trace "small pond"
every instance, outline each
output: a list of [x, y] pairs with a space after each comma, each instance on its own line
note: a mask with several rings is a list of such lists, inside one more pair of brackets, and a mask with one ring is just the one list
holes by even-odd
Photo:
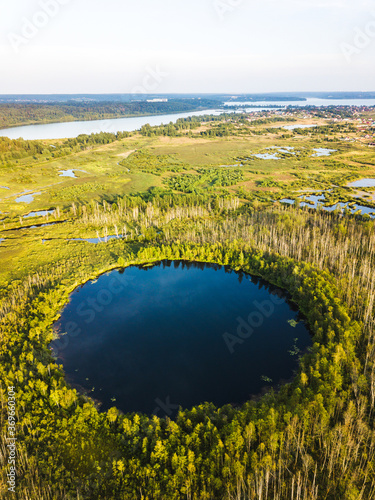
[[23, 229], [31, 229], [42, 228], [56, 225], [63, 222], [64, 221], [59, 221], [55, 222], [48, 223], [42, 224], [40, 224], [29, 226]]
[[272, 160], [278, 160], [280, 159], [277, 153], [265, 153], [261, 154], [254, 154], [253, 156], [257, 158], [267, 160], [267, 159]]
[[70, 169], [66, 170], [63, 170], [59, 171], [59, 176], [62, 177], [66, 177], [75, 178], [77, 177], [74, 172], [77, 171], [78, 171], [86, 173], [84, 170], [76, 169]]
[[[300, 201], [300, 207], [305, 207], [317, 209], [318, 207], [325, 211], [332, 212], [337, 209], [343, 210], [345, 209], [349, 210], [352, 214], [360, 210], [362, 214], [366, 214], [370, 216], [370, 218], [375, 218], [375, 208], [368, 207], [355, 203], [356, 204], [343, 203], [339, 203], [329, 206], [324, 206], [323, 204], [325, 201], [325, 195], [323, 194], [321, 195], [313, 195], [305, 197], [305, 201]], [[282, 203], [291, 204], [295, 204], [295, 200], [288, 198], [284, 198], [279, 201]]]
[[350, 183], [349, 182], [348, 187], [356, 187], [360, 188], [369, 187], [375, 187], [375, 179], [369, 178], [364, 178]]
[[164, 261], [148, 267], [130, 267], [120, 271], [113, 271], [85, 284], [72, 293], [71, 297], [55, 327], [56, 332], [67, 333], [52, 343], [51, 348], [63, 366], [68, 380], [76, 387], [86, 391], [106, 409], [114, 405], [125, 412], [154, 413], [161, 417], [174, 415], [178, 406], [188, 408], [207, 401], [219, 406], [229, 403], [239, 405], [268, 387], [290, 380], [298, 366], [298, 353], [306, 350], [311, 344], [311, 336], [296, 307], [289, 302], [283, 291], [259, 279], [243, 273], [237, 273], [219, 265]]
[[69, 238], [68, 241], [83, 241], [94, 244], [103, 243], [105, 243], [110, 240], [115, 239], [120, 239], [123, 237], [121, 236], [113, 235], [109, 235], [105, 237], [89, 238]]
[[283, 128], [288, 130], [292, 130], [300, 128], [302, 129], [307, 128], [311, 128], [316, 127], [319, 125], [311, 124], [294, 124], [292, 125], [288, 125], [283, 127]]
[[337, 150], [326, 148], [314, 148], [315, 153], [311, 156], [315, 157], [319, 157], [330, 156], [332, 153], [337, 151]]
[[38, 216], [45, 216], [53, 214], [54, 210], [40, 210], [42, 211], [37, 211], [31, 212], [26, 215], [23, 216], [23, 218], [28, 218]]
[[18, 203], [31, 203], [34, 199], [34, 197], [41, 194], [41, 192], [35, 192], [37, 193], [24, 194], [16, 198], [15, 201]]

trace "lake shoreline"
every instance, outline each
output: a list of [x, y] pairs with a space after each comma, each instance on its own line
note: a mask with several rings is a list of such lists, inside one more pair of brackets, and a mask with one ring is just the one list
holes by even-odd
[[[95, 400], [103, 403], [102, 409], [108, 410], [116, 399], [120, 409], [126, 413], [138, 412], [151, 414], [157, 397], [168, 394], [185, 409], [212, 399], [215, 405], [231, 404], [240, 407], [248, 400], [249, 395], [260, 396], [265, 382], [275, 389], [282, 385], [281, 381], [292, 379], [299, 366], [298, 359], [290, 357], [298, 337], [301, 343], [298, 351], [302, 356], [311, 344], [313, 336], [297, 304], [292, 301], [290, 294], [266, 280], [227, 265], [192, 260], [167, 258], [151, 263], [127, 267], [127, 273], [114, 270], [75, 290], [54, 326], [54, 333], [61, 336], [49, 346], [58, 362], [62, 362], [68, 381], [83, 388], [86, 395], [93, 393]], [[217, 393], [215, 383], [204, 385], [204, 389], [197, 389], [198, 385], [192, 382], [206, 363], [215, 363], [218, 355], [222, 360], [221, 365], [231, 372], [234, 364], [251, 378], [238, 390], [227, 387], [225, 395]], [[187, 382], [180, 385], [173, 382], [174, 376], [165, 377], [157, 368], [165, 348], [165, 341], [173, 353], [171, 359], [181, 358], [187, 366], [196, 368], [187, 375], [178, 364], [171, 363], [170, 370]], [[255, 334], [250, 344], [238, 341], [244, 347], [233, 349], [229, 339], [235, 338], [226, 332], [238, 330], [236, 317], [248, 318], [249, 324], [245, 330]], [[268, 359], [272, 343], [279, 343], [284, 357], [282, 363], [267, 368], [256, 357], [249, 367], [248, 358], [257, 349]], [[151, 299], [147, 304], [148, 289], [158, 288], [161, 295], [179, 304], [179, 294], [186, 296], [185, 288], [191, 289], [192, 279], [194, 292], [186, 302], [170, 311], [170, 300]], [[127, 309], [126, 304], [138, 300], [141, 292], [144, 309], [141, 320], [133, 315], [132, 308]], [[133, 360], [126, 363], [113, 352], [114, 343], [120, 351], [123, 346], [125, 359], [131, 351]], [[144, 361], [143, 354], [151, 358], [146, 364], [150, 373], [142, 379], [138, 372]], [[108, 370], [108, 359], [119, 362], [115, 378], [109, 382], [112, 367]], [[102, 295], [106, 297], [102, 307], [93, 307], [101, 314], [97, 315], [90, 308]], [[277, 328], [263, 327], [263, 322], [274, 322], [274, 313], [280, 316]], [[148, 378], [154, 370], [157, 388], [149, 389]], [[199, 350], [194, 348], [195, 343], [208, 353], [204, 363]], [[82, 360], [80, 354], [84, 345], [89, 362]], [[103, 348], [107, 349], [107, 358], [96, 358]], [[174, 288], [173, 296], [165, 285], [165, 278]], [[216, 310], [214, 314], [199, 314], [200, 307], [205, 311]], [[95, 319], [83, 321], [81, 317], [89, 314]], [[102, 374], [91, 369], [97, 362]], [[121, 373], [126, 388], [116, 379]], [[216, 285], [225, 282], [232, 292], [228, 294], [228, 288]], [[157, 329], [154, 323], [157, 315], [159, 324], [164, 326]], [[201, 321], [203, 326], [196, 330], [196, 321]], [[146, 326], [151, 321], [153, 325], [152, 333]], [[145, 400], [138, 395], [144, 388]], [[251, 301], [256, 298], [259, 302], [259, 308]], [[154, 342], [153, 350], [144, 347]], [[217, 353], [210, 359], [211, 349]], [[195, 318], [191, 325], [186, 318]], [[233, 300], [233, 294], [238, 294], [238, 300]], [[154, 355], [161, 348], [160, 357]], [[212, 295], [207, 293], [207, 288], [212, 289]], [[170, 328], [170, 322], [179, 326]], [[231, 357], [236, 349], [236, 358]], [[132, 285], [128, 288], [128, 279]], [[280, 335], [280, 328], [285, 335]], [[254, 313], [257, 319], [252, 320]]]
[[[191, 110], [181, 111], [172, 111], [167, 113], [163, 112], [150, 114], [150, 113], [131, 114], [119, 115], [110, 115], [104, 118], [77, 118], [68, 119], [61, 121], [57, 120], [49, 121], [39, 121], [19, 123], [19, 124], [8, 126], [0, 126], [0, 131], [8, 130], [12, 130], [20, 127], [24, 127], [42, 125], [62, 124], [67, 123], [84, 122], [101, 121], [123, 119], [127, 118], [150, 117], [166, 115], [173, 115], [183, 113], [188, 113], [200, 111], [205, 111], [210, 109], [208, 108], [195, 108]], [[218, 111], [220, 110], [218, 105]], [[223, 114], [225, 111], [223, 108]], [[44, 140], [50, 140], [49, 138]]]

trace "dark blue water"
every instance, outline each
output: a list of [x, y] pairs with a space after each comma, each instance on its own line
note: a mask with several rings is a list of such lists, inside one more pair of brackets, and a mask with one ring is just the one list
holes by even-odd
[[220, 406], [228, 403], [241, 404], [267, 387], [291, 378], [298, 365], [296, 349], [305, 350], [311, 343], [311, 337], [296, 308], [289, 304], [283, 292], [259, 279], [215, 265], [165, 261], [150, 268], [132, 267], [100, 276], [95, 282], [89, 282], [75, 291], [56, 326], [56, 330], [68, 333], [52, 344], [55, 353], [63, 364], [68, 380], [74, 385], [83, 388], [106, 409], [114, 405], [125, 412], [141, 412], [172, 416], [179, 405], [186, 408], [208, 401]]

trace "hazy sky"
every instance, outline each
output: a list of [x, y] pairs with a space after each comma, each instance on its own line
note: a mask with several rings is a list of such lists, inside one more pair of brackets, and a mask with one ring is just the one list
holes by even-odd
[[132, 0], [1, 0], [0, 33], [0, 93], [66, 93], [201, 92], [223, 92], [230, 93], [251, 92], [335, 90], [375, 90], [375, 0]]

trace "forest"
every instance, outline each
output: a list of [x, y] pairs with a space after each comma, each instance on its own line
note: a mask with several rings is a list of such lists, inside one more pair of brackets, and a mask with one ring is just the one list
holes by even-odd
[[206, 98], [200, 99], [179, 99], [174, 98], [166, 102], [152, 102], [137, 100], [130, 102], [69, 102], [61, 103], [57, 102], [32, 104], [30, 103], [0, 103], [0, 129], [17, 126], [42, 123], [48, 123], [87, 120], [95, 120], [135, 116], [175, 113], [185, 112], [213, 107], [217, 107], [218, 102]]
[[[364, 500], [375, 498], [375, 322], [375, 219], [369, 213], [332, 208], [334, 202], [355, 200], [360, 190], [347, 185], [354, 180], [375, 177], [374, 152], [365, 141], [356, 116], [348, 122], [332, 122], [330, 118], [314, 118], [316, 127], [301, 134], [283, 127], [303, 118], [297, 113], [287, 118], [265, 113], [264, 117], [251, 121], [242, 116], [180, 121], [166, 129], [147, 127], [139, 132], [86, 136], [60, 141], [0, 141], [1, 155], [0, 186], [10, 188], [1, 192], [0, 269], [0, 393], [1, 397], [0, 490], [2, 496], [8, 491], [10, 411], [14, 407], [17, 450], [16, 494], [17, 499], [222, 500]], [[104, 412], [88, 393], [71, 387], [49, 345], [58, 336], [53, 326], [76, 287], [109, 271], [135, 265], [147, 265], [165, 260], [215, 263], [256, 276], [288, 292], [308, 323], [313, 342], [307, 352], [299, 355], [299, 366], [293, 379], [239, 405], [216, 407], [208, 401], [191, 408], [181, 408], [174, 419], [138, 413], [125, 414], [115, 406]], [[374, 186], [361, 191], [360, 202], [373, 207]], [[326, 205], [302, 204], [310, 195], [326, 194]], [[30, 202], [14, 201], [21, 191], [20, 184], [36, 197]], [[331, 148], [333, 157], [314, 156], [315, 148]], [[76, 177], [59, 177], [61, 169], [75, 170]], [[294, 204], [283, 203], [284, 196], [293, 197]], [[100, 236], [98, 244], [83, 240]]]

